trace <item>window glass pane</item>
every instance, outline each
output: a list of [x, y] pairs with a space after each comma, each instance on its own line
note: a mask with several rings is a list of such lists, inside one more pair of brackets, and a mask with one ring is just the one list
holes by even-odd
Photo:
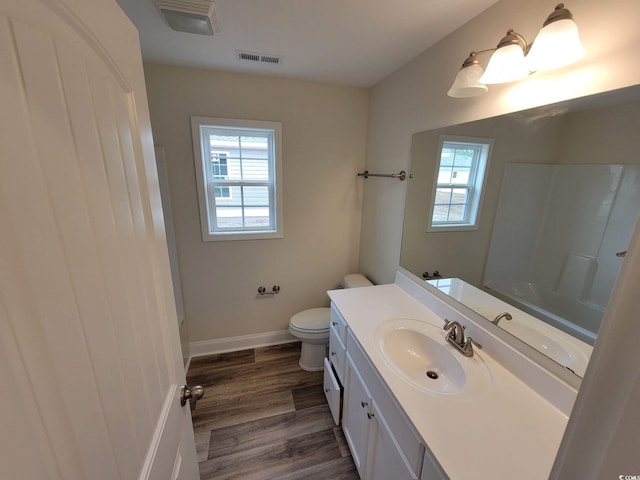
[[454, 204], [466, 204], [468, 201], [468, 191], [467, 189], [457, 188], [453, 188], [451, 194], [451, 203]]
[[462, 222], [465, 218], [465, 205], [451, 205], [449, 211], [449, 215], [447, 220], [453, 222]]
[[437, 188], [436, 192], [435, 203], [436, 205], [443, 204], [449, 204], [451, 201], [451, 197], [452, 189], [450, 188]]
[[267, 207], [268, 209], [270, 199], [269, 196], [269, 188], [266, 186], [246, 186], [243, 188], [244, 200], [244, 205], [253, 207], [257, 206], [262, 207]]
[[438, 172], [438, 176], [437, 183], [440, 184], [447, 184], [451, 183], [452, 175], [452, 167], [448, 166], [441, 166]]
[[456, 149], [455, 152], [454, 162], [453, 165], [458, 166], [471, 167], [473, 162], [474, 154], [474, 150], [462, 149]]
[[211, 150], [215, 151], [216, 150], [220, 151], [237, 150], [239, 149], [239, 137], [236, 135], [224, 135], [215, 133], [210, 130], [209, 137], [209, 142]]
[[450, 183], [458, 185], [468, 185], [470, 180], [471, 169], [466, 167], [457, 167], [457, 166], [452, 169], [451, 179]]
[[235, 186], [231, 186], [227, 187], [223, 186], [215, 186], [214, 191], [216, 199], [216, 206], [241, 206], [241, 187]]
[[245, 210], [245, 226], [251, 228], [263, 228], [271, 226], [270, 220], [269, 209], [268, 207], [246, 207]]
[[242, 207], [216, 206], [215, 218], [216, 222], [216, 229], [235, 229], [243, 227]]
[[440, 165], [443, 166], [452, 166], [455, 155], [455, 149], [444, 147], [442, 150], [441, 154]]
[[433, 218], [433, 222], [443, 222], [447, 221], [448, 218], [449, 206], [448, 204], [444, 205], [435, 205], [434, 207]]
[[217, 202], [220, 200], [226, 199], [230, 199], [231, 198], [230, 187], [214, 187], [214, 194]]
[[259, 180], [268, 181], [270, 177], [269, 161], [260, 159], [251, 159], [243, 158], [242, 163], [243, 180]]

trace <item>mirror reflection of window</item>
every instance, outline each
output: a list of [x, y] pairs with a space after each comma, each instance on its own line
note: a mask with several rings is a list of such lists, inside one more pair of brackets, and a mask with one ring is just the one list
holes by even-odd
[[[218, 152], [212, 151], [211, 154], [212, 178], [216, 180], [228, 180], [228, 165], [227, 160], [228, 152]], [[215, 199], [231, 199], [231, 189], [228, 187], [215, 186], [214, 189]]]
[[441, 136], [438, 149], [439, 157], [434, 192], [431, 203], [431, 211], [428, 231], [453, 230], [470, 230], [477, 229], [479, 218], [478, 214], [482, 196], [483, 187], [493, 141], [489, 139]]

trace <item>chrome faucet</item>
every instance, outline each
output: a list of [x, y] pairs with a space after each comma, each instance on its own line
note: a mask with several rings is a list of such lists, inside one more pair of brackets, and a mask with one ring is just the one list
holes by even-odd
[[465, 356], [470, 357], [474, 356], [473, 345], [482, 350], [482, 346], [477, 343], [470, 337], [465, 338], [464, 331], [465, 327], [456, 321], [449, 321], [445, 319], [445, 324], [443, 328], [448, 332], [445, 338], [448, 343], [449, 343]]
[[491, 322], [492, 323], [496, 325], [498, 325], [499, 321], [503, 318], [505, 318], [507, 320], [512, 320], [512, 315], [508, 312], [503, 312], [495, 317]]

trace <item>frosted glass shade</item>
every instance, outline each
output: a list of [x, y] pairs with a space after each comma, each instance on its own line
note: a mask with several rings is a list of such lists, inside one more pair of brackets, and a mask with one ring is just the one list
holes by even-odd
[[484, 93], [488, 90], [487, 86], [479, 82], [479, 80], [483, 73], [482, 67], [476, 63], [467, 67], [464, 67], [460, 69], [455, 79], [453, 84], [447, 93], [448, 96], [456, 98], [466, 98], [480, 95]]
[[532, 45], [531, 49], [526, 58], [530, 71], [541, 71], [555, 69], [572, 63], [584, 56], [585, 50], [580, 40], [577, 24], [572, 19], [562, 19], [549, 24], [540, 30]]
[[524, 56], [524, 52], [521, 46], [516, 44], [512, 44], [498, 48], [491, 57], [484, 73], [479, 80], [483, 84], [499, 84], [519, 80], [526, 77], [529, 73], [529, 69]]

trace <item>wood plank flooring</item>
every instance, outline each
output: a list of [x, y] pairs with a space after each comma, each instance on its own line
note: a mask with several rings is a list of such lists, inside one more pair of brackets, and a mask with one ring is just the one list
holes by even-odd
[[188, 373], [188, 384], [205, 386], [205, 396], [192, 409], [192, 413], [201, 479], [284, 480], [358, 480], [358, 475], [340, 427], [335, 426], [322, 389], [323, 372], [305, 372], [298, 365], [300, 343], [282, 345], [193, 358]]

